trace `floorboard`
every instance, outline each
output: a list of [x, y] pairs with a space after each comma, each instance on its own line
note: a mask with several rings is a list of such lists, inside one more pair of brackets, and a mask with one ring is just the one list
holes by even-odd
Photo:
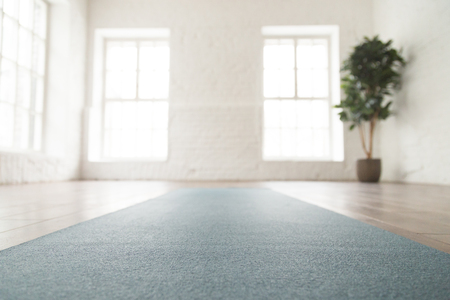
[[66, 182], [0, 186], [0, 250], [8, 248], [78, 223], [116, 211], [164, 194], [172, 190], [187, 187], [253, 187], [268, 188], [295, 198], [384, 229], [450, 254], [450, 186], [440, 186], [386, 183], [374, 184], [367, 184], [355, 182], [301, 182], [297, 181], [275, 182], [183, 182], [153, 181], [72, 181]]

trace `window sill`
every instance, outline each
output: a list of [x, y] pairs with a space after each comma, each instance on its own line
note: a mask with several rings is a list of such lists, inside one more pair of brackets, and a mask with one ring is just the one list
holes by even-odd
[[328, 158], [301, 158], [283, 157], [277, 158], [279, 157], [267, 157], [263, 158], [264, 163], [265, 162], [297, 162], [295, 163], [303, 162], [307, 162], [318, 163], [322, 162], [335, 163], [340, 163], [344, 161], [342, 160], [335, 160], [331, 158], [327, 157]]
[[46, 157], [47, 155], [40, 150], [39, 151], [33, 150], [24, 150], [18, 149], [4, 148], [0, 148], [0, 154], [11, 155], [30, 155], [41, 156]]
[[91, 163], [140, 163], [163, 162], [167, 162], [168, 158], [134, 158], [136, 159], [130, 158], [120, 158], [116, 159], [110, 158], [103, 158], [99, 159], [89, 159], [88, 162]]

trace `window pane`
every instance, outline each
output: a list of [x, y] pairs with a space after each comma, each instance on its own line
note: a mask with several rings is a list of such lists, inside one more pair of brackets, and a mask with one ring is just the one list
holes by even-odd
[[156, 47], [148, 45], [149, 44], [141, 43], [145, 46], [140, 47], [140, 59], [139, 64], [141, 70], [153, 70], [168, 71], [170, 66], [170, 50], [168, 46], [160, 46]]
[[0, 146], [3, 147], [12, 147], [13, 145], [14, 118], [14, 108], [12, 105], [5, 103], [1, 103], [0, 101]]
[[266, 44], [264, 48], [264, 95], [266, 98], [277, 97], [293, 97], [295, 94], [295, 74], [293, 69], [295, 60], [294, 55], [294, 51], [293, 40], [286, 39], [288, 40], [265, 40]]
[[314, 130], [314, 145], [313, 152], [315, 157], [321, 157], [328, 156], [329, 154], [329, 139], [328, 130]]
[[137, 138], [136, 157], [147, 157], [151, 156], [152, 146], [151, 148], [152, 142], [152, 137], [151, 130], [138, 130], [137, 133], [136, 140]]
[[283, 128], [295, 128], [296, 126], [296, 101], [292, 100], [284, 100], [286, 101], [281, 101], [281, 105], [282, 125]]
[[32, 48], [32, 37], [30, 32], [22, 28], [21, 28], [19, 32], [19, 50], [18, 63], [23, 66], [29, 68], [31, 68]]
[[3, 101], [13, 103], [15, 102], [16, 82], [16, 65], [12, 63], [6, 59], [2, 59], [1, 69], [0, 88], [0, 99]]
[[154, 83], [153, 81], [154, 89], [154, 98], [157, 99], [164, 99], [168, 98], [169, 94], [169, 72], [167, 71], [158, 71], [154, 73]]
[[122, 142], [121, 137], [122, 135], [121, 130], [111, 130], [110, 136], [111, 140], [111, 148], [109, 149], [111, 157], [120, 157], [121, 155], [121, 144]]
[[38, 74], [43, 75], [44, 75], [45, 71], [45, 43], [41, 41], [38, 43], [39, 51], [37, 55], [38, 62], [37, 66]]
[[137, 119], [136, 102], [132, 101], [133, 102], [123, 102], [122, 105], [122, 128], [125, 129], [135, 129], [137, 124]]
[[138, 101], [137, 120], [137, 127], [140, 129], [146, 129], [148, 130], [152, 128], [152, 105], [153, 103], [149, 101], [140, 101], [139, 103]]
[[279, 92], [280, 85], [279, 80], [279, 71], [275, 70], [265, 70], [264, 73], [264, 96], [267, 98], [274, 98], [279, 97], [280, 93]]
[[139, 81], [139, 99], [164, 99], [168, 98], [169, 88], [169, 71], [141, 71]]
[[112, 148], [112, 131], [107, 129], [104, 130], [103, 150], [103, 155], [106, 157], [112, 157], [112, 152], [111, 154]]
[[141, 71], [139, 74], [139, 98], [142, 99], [154, 99], [155, 91], [152, 83], [154, 78], [154, 72], [150, 71]]
[[[106, 60], [105, 99], [136, 99], [136, 95], [140, 99], [167, 99], [169, 95], [169, 74], [170, 50], [166, 41], [147, 41], [139, 42], [111, 41], [107, 43]], [[115, 113], [115, 118], [113, 106], [108, 103], [105, 109], [105, 124], [104, 153], [113, 157], [167, 157], [167, 151], [168, 105], [167, 101], [121, 101], [120, 107]], [[114, 119], [118, 119], [122, 120], [120, 126], [115, 125]], [[120, 132], [107, 130], [113, 127], [120, 128]]]
[[106, 77], [105, 95], [107, 99], [117, 99], [121, 98], [121, 83], [122, 83], [121, 79], [122, 75], [121, 72], [107, 72]]
[[310, 39], [301, 39], [297, 41], [297, 67], [300, 69], [308, 69], [312, 67], [312, 40]]
[[121, 129], [122, 127], [122, 103], [118, 101], [113, 101], [115, 102], [107, 102], [105, 106], [105, 118], [104, 125], [105, 123], [105, 128], [110, 129]]
[[280, 97], [294, 97], [295, 95], [295, 74], [294, 70], [283, 70], [279, 72], [280, 78]]
[[327, 101], [315, 100], [311, 102], [312, 112], [312, 126], [315, 128], [327, 128], [329, 123], [329, 106]]
[[266, 45], [264, 48], [264, 68], [267, 69], [278, 69], [279, 65], [279, 61], [278, 56], [279, 58], [278, 51], [278, 46], [276, 45]]
[[297, 109], [297, 126], [300, 128], [308, 128], [312, 127], [312, 122], [311, 105], [311, 101], [305, 100], [298, 100], [300, 101], [296, 101]]
[[[0, 42], [2, 41], [3, 31], [3, 14], [1, 12], [1, 7], [0, 10]], [[0, 53], [2, 52], [1, 45], [0, 47]], [[1, 3], [2, 0], [0, 0]]]
[[25, 27], [29, 29], [32, 29], [33, 5], [34, 0], [20, 0], [20, 6], [19, 10], [20, 16], [19, 15], [20, 25]]
[[283, 129], [282, 132], [282, 156], [287, 157], [294, 157], [296, 153], [296, 130], [294, 129]]
[[45, 39], [46, 35], [46, 4], [39, 0], [35, 0], [34, 10], [34, 14], [33, 31], [40, 36], [40, 37]]
[[34, 127], [33, 146], [34, 150], [40, 150], [41, 146], [42, 136], [42, 116], [40, 115], [35, 115], [34, 122]]
[[313, 96], [317, 98], [322, 97], [327, 97], [328, 95], [328, 71], [324, 70], [313, 70]]
[[107, 53], [106, 68], [107, 70], [116, 71], [121, 71], [122, 69], [122, 49], [119, 42], [112, 42], [108, 44]]
[[168, 103], [164, 101], [158, 101], [153, 103], [153, 128], [162, 129], [166, 129], [168, 126]]
[[264, 126], [267, 127], [276, 128], [280, 127], [281, 123], [280, 105], [280, 101], [274, 100], [266, 100], [268, 101], [264, 101]]
[[298, 70], [297, 79], [297, 91], [298, 97], [312, 97], [312, 71], [310, 70]]
[[107, 72], [106, 76], [106, 80], [105, 95], [107, 99], [134, 99], [136, 96], [136, 72], [121, 72], [114, 71], [110, 72]]
[[17, 120], [15, 124], [16, 125], [15, 132], [15, 137], [18, 141], [19, 148], [23, 149], [27, 149], [29, 145], [29, 136], [30, 120], [28, 111], [21, 109], [17, 109], [16, 112]]
[[167, 136], [168, 138], [167, 130], [154, 130], [153, 132], [152, 147], [152, 152], [155, 157], [158, 157], [163, 158], [167, 157], [167, 143], [168, 145]]
[[[329, 112], [328, 63], [328, 40], [324, 38], [301, 38], [296, 40], [296, 49], [293, 48], [294, 44], [292, 39], [273, 39], [265, 40], [264, 53], [264, 98], [292, 98], [296, 100], [265, 100], [264, 105], [264, 157], [285, 158], [299, 157], [308, 158], [329, 156], [330, 151], [329, 136]], [[294, 67], [294, 52], [296, 56], [296, 64]], [[320, 100], [312, 98], [325, 98]], [[295, 73], [297, 78], [295, 83]], [[295, 96], [295, 86], [297, 91]]]
[[17, 0], [4, 0], [3, 3], [3, 11], [10, 16], [15, 18], [16, 20], [18, 16], [18, 7], [19, 1]]
[[18, 82], [17, 100], [17, 104], [25, 108], [29, 108], [30, 106], [30, 93], [31, 83], [30, 72], [27, 70], [23, 68], [19, 67]]
[[312, 48], [312, 66], [315, 68], [327, 68], [328, 66], [328, 59], [327, 44], [327, 40], [323, 39], [315, 39], [314, 41], [314, 45]]
[[264, 131], [264, 156], [269, 157], [275, 157], [280, 156], [281, 152], [280, 150], [281, 140], [281, 134], [280, 129], [273, 129], [269, 128]]
[[297, 138], [298, 142], [297, 151], [297, 155], [300, 157], [311, 157], [313, 148], [312, 145], [313, 145], [313, 141], [312, 137], [313, 137], [311, 129], [298, 129], [297, 132]]
[[[108, 102], [106, 106], [105, 115], [105, 136], [104, 145], [105, 149], [104, 152], [106, 156], [119, 157], [137, 157], [154, 156], [162, 158], [167, 156], [167, 136], [168, 114], [168, 104], [166, 101], [150, 102], [145, 101], [137, 102], [133, 101], [131, 102]], [[107, 128], [124, 128], [118, 134]]]
[[32, 76], [31, 93], [31, 98], [30, 103], [31, 101], [30, 107], [36, 111], [37, 112], [42, 113], [43, 111], [43, 102], [44, 92], [43, 79], [35, 76]]
[[[283, 100], [279, 101], [275, 100], [266, 100], [264, 103], [264, 122], [265, 126], [264, 131], [264, 153], [265, 157], [282, 157], [286, 158], [301, 157], [307, 158], [328, 156], [330, 151], [329, 146], [329, 122], [328, 101], [322, 100]], [[282, 126], [277, 130], [276, 126]], [[316, 138], [316, 132], [318, 132], [318, 136]]]
[[127, 71], [122, 73], [121, 83], [122, 85], [121, 94], [121, 98], [124, 99], [132, 99], [136, 98], [136, 77], [137, 75], [135, 71]]
[[18, 33], [18, 27], [17, 23], [10, 18], [5, 16], [3, 20], [3, 32], [2, 51], [2, 55], [16, 62], [17, 56]]
[[45, 46], [44, 42], [39, 40], [35, 38], [33, 41], [33, 47], [32, 64], [32, 68], [33, 70], [41, 75], [43, 75], [45, 70]]
[[137, 49], [134, 42], [129, 42], [131, 43], [125, 43], [124, 47], [122, 49], [122, 54], [120, 60], [121, 58], [122, 69], [126, 71], [135, 71], [137, 67]]
[[136, 130], [132, 130], [126, 129], [128, 130], [122, 130], [121, 143], [121, 157], [133, 157], [135, 156], [136, 142]]
[[106, 65], [106, 69], [112, 71], [135, 71], [137, 66], [137, 50], [135, 42], [109, 42], [107, 48]]
[[155, 47], [153, 42], [143, 42], [140, 44], [139, 55], [139, 69], [144, 70], [152, 70], [152, 68], [153, 62], [155, 58], [154, 51]]
[[294, 53], [294, 48], [293, 41], [290, 41], [291, 45], [280, 45], [278, 50], [279, 62], [279, 68], [282, 69], [293, 69], [294, 67], [295, 60]]

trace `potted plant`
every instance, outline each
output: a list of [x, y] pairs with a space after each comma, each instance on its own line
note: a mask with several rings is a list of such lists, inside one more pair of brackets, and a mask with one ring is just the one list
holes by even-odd
[[405, 65], [405, 61], [398, 51], [391, 46], [392, 40], [384, 43], [376, 36], [371, 39], [365, 37], [363, 42], [356, 46], [354, 48], [348, 59], [344, 61], [342, 71], [346, 74], [341, 80], [341, 84], [346, 96], [337, 107], [343, 110], [339, 113], [341, 121], [351, 123], [349, 129], [352, 130], [357, 127], [359, 131], [362, 145], [366, 158], [357, 161], [357, 173], [359, 181], [368, 182], [378, 182], [381, 174], [381, 159], [373, 159], [373, 138], [375, 129], [378, 121], [387, 119], [391, 114], [390, 108], [392, 101], [384, 103], [385, 97], [392, 94], [393, 90], [400, 88], [400, 77], [399, 69]]

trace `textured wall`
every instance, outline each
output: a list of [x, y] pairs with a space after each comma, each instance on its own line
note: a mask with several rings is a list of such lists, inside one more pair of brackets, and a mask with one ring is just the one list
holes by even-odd
[[85, 74], [87, 7], [87, 0], [59, 0], [49, 6], [49, 39], [47, 71], [48, 78], [46, 88], [45, 116], [43, 132], [43, 153], [24, 153], [0, 152], [0, 183], [17, 183], [51, 181], [76, 179], [80, 177], [80, 164], [81, 114], [85, 98]]
[[393, 39], [396, 47], [403, 47], [403, 52], [409, 64], [405, 70], [402, 91], [394, 98], [396, 116], [384, 124], [381, 131], [381, 150], [385, 168], [385, 178], [389, 180], [437, 184], [450, 184], [450, 123], [448, 115], [450, 111], [450, 0], [376, 0], [374, 4], [374, 29], [384, 39]]
[[89, 45], [88, 82], [92, 81], [92, 66], [93, 36], [95, 28], [131, 28], [166, 27], [171, 29], [171, 69], [169, 147], [169, 156], [167, 162], [88, 162], [84, 154], [82, 169], [82, 179], [187, 179], [191, 180], [238, 179], [246, 180], [269, 179], [307, 179], [340, 180], [355, 179], [354, 166], [356, 159], [363, 156], [357, 134], [345, 132], [345, 162], [263, 162], [261, 156], [262, 130], [262, 46], [261, 27], [273, 25], [340, 25], [340, 50], [341, 58], [345, 57], [353, 44], [364, 35], [372, 35], [372, 1], [350, 0], [188, 0], [91, 0], [89, 4]]

